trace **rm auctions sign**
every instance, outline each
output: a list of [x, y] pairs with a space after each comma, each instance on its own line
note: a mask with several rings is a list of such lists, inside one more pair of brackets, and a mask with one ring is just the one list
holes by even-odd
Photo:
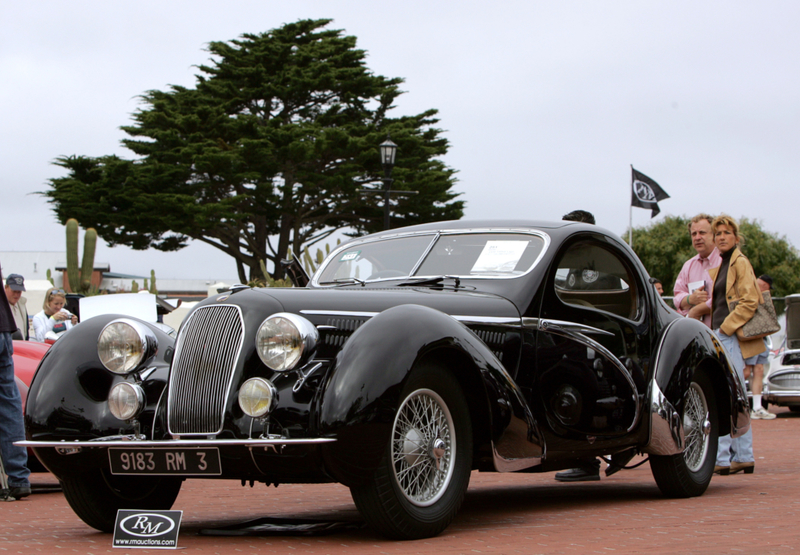
[[176, 549], [182, 511], [151, 511], [119, 510], [117, 514], [112, 547], [121, 548]]

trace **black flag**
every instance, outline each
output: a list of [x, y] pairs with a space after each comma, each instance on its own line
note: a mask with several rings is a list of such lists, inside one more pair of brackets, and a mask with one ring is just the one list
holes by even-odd
[[647, 176], [637, 171], [632, 166], [632, 194], [631, 205], [633, 206], [652, 210], [650, 218], [654, 217], [660, 213], [660, 209], [657, 202], [671, 197], [653, 180]]

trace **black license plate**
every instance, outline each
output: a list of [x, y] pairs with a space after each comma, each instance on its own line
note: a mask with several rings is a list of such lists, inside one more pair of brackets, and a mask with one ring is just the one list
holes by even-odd
[[221, 475], [221, 466], [219, 452], [217, 447], [194, 448], [122, 448], [110, 447], [108, 451], [112, 474], [129, 475], [133, 474], [138, 475]]

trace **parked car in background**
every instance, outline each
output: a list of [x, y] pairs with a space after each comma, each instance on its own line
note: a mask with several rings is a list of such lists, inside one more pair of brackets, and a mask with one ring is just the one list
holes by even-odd
[[639, 453], [647, 453], [655, 481], [667, 497], [702, 495], [712, 478], [719, 434], [742, 434], [750, 427], [746, 392], [718, 339], [701, 322], [680, 317], [659, 298], [637, 256], [621, 239], [600, 227], [572, 222], [451, 221], [397, 229], [357, 239], [334, 249], [305, 287], [256, 289], [240, 285], [197, 304], [184, 320], [176, 340], [149, 323], [129, 317], [99, 316], [83, 322], [53, 346], [33, 380], [26, 410], [27, 442], [63, 484], [66, 499], [84, 523], [111, 532], [118, 509], [170, 509], [185, 479], [229, 479], [232, 484], [338, 482], [348, 487], [363, 518], [383, 535], [399, 539], [425, 538], [443, 531], [458, 512], [473, 470], [492, 472], [547, 472], [573, 467], [586, 457], [605, 456], [618, 468]]
[[789, 407], [792, 412], [800, 412], [800, 294], [794, 294], [785, 297], [785, 324], [784, 328], [785, 336], [777, 354], [772, 358], [764, 379], [762, 399], [762, 404], [766, 407], [768, 403], [776, 405]]
[[[14, 365], [15, 381], [21, 396], [23, 413], [24, 413], [27, 396], [34, 374], [43, 357], [50, 347], [50, 343], [42, 343], [35, 341], [15, 340], [13, 342], [13, 361]], [[28, 448], [28, 466], [31, 471], [45, 471], [44, 467], [39, 462], [31, 448]]]

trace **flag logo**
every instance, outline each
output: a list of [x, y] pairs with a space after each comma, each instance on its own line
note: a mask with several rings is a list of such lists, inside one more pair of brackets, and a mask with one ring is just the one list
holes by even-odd
[[655, 217], [660, 211], [658, 204], [659, 201], [669, 198], [669, 196], [654, 180], [632, 168], [632, 193], [631, 206], [636, 207], [651, 209], [651, 217]]
[[649, 203], [656, 202], [656, 196], [653, 190], [645, 183], [641, 181], [636, 180], [633, 185], [635, 193], [638, 199], [643, 202]]

